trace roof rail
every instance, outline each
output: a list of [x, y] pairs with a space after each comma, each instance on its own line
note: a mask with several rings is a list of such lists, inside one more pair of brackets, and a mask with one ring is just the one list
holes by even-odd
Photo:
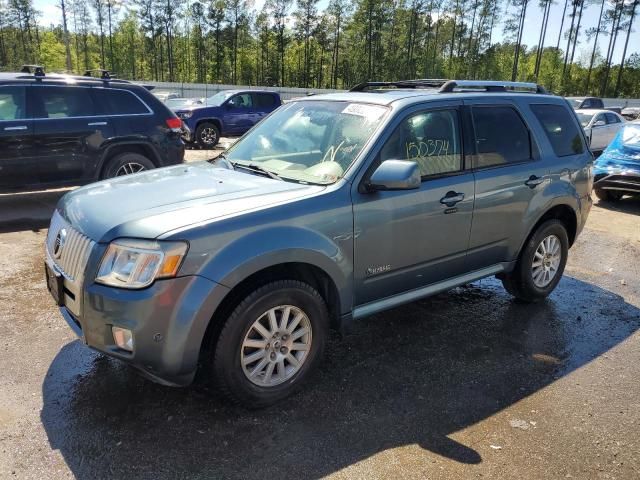
[[451, 80], [442, 85], [439, 91], [441, 93], [450, 93], [460, 89], [468, 91], [471, 90], [483, 90], [487, 92], [524, 92], [542, 94], [548, 94], [547, 90], [543, 87], [535, 83], [503, 81], [489, 81], [467, 80]]
[[20, 73], [25, 73], [32, 74], [36, 77], [43, 77], [45, 76], [44, 67], [39, 65], [30, 65], [26, 64], [21, 67]]
[[383, 82], [382, 81], [372, 82], [363, 82], [352, 87], [349, 91], [352, 92], [360, 92], [372, 89], [389, 87], [398, 88], [439, 88], [449, 81], [446, 79], [418, 79], [414, 80], [407, 80]]
[[115, 78], [115, 75], [110, 73], [108, 70], [104, 69], [90, 69], [86, 70], [83, 76], [88, 77], [94, 77], [93, 73], [98, 71], [100, 75], [99, 78], [103, 80], [110, 80]]

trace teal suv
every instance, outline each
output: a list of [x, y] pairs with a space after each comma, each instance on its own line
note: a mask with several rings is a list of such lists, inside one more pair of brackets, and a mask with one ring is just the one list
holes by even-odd
[[268, 406], [292, 393], [319, 365], [330, 328], [488, 276], [497, 276], [513, 296], [528, 303], [542, 300], [554, 290], [563, 274], [568, 252], [585, 223], [592, 203], [592, 157], [576, 115], [565, 99], [547, 94], [535, 84], [425, 80], [361, 84], [349, 92], [305, 97], [281, 106], [215, 161], [168, 167], [91, 184], [66, 194], [57, 205], [46, 240], [46, 281], [63, 317], [89, 347], [133, 365], [154, 380], [169, 385], [188, 385], [200, 369], [228, 399], [250, 407]]

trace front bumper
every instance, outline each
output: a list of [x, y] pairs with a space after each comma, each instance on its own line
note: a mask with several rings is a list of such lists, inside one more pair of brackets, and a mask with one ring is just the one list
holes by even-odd
[[612, 174], [606, 173], [596, 173], [594, 180], [594, 188], [601, 190], [613, 190], [626, 193], [635, 194], [640, 193], [640, 172], [628, 171]]
[[[140, 370], [149, 378], [159, 383], [174, 386], [185, 386], [192, 382], [196, 372], [203, 338], [213, 313], [228, 291], [226, 287], [199, 276], [189, 276], [158, 281], [148, 288], [141, 290], [124, 290], [96, 284], [88, 285], [84, 292], [83, 299], [82, 316], [76, 316], [64, 306], [60, 307], [61, 314], [75, 333], [91, 348], [128, 363]], [[112, 325], [130, 329], [134, 336], [134, 349], [131, 353], [115, 346], [112, 334]]]

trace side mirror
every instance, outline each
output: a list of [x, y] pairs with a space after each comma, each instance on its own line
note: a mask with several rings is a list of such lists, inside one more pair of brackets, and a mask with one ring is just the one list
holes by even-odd
[[601, 127], [606, 125], [606, 122], [602, 120], [599, 120], [595, 122], [594, 127]]
[[369, 191], [392, 190], [404, 190], [419, 189], [421, 182], [421, 175], [417, 163], [409, 161], [399, 160], [386, 160], [376, 169], [369, 180], [368, 187]]
[[230, 101], [224, 104], [224, 108], [227, 110], [230, 110], [235, 107], [234, 106], [232, 102]]

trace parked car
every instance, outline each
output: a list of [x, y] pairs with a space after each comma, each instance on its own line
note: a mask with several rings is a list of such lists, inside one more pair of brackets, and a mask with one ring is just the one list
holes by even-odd
[[586, 110], [577, 110], [576, 113], [590, 143], [591, 150], [595, 152], [599, 152], [605, 149], [625, 123], [625, 119], [620, 114], [605, 110]]
[[635, 120], [640, 119], [640, 107], [629, 107], [622, 109], [621, 114], [626, 120], [631, 121]]
[[196, 142], [201, 148], [213, 148], [219, 141], [221, 136], [233, 136], [242, 135], [262, 119], [282, 104], [279, 94], [273, 91], [251, 90], [225, 90], [205, 99], [204, 104], [181, 108], [175, 110], [177, 114], [185, 123], [192, 133], [191, 141]]
[[640, 195], [640, 123], [628, 123], [620, 130], [615, 138], [594, 164], [594, 192], [599, 199], [605, 201], [618, 201], [625, 195]]
[[318, 367], [331, 327], [496, 274], [510, 293], [525, 302], [541, 301], [553, 291], [562, 276], [568, 252], [584, 225], [591, 206], [592, 156], [575, 114], [563, 98], [539, 93], [536, 85], [507, 82], [451, 81], [434, 92], [420, 90], [420, 82], [384, 84], [395, 89], [369, 92], [361, 85], [356, 91], [314, 96], [287, 103], [266, 118], [213, 163], [198, 163], [139, 174], [135, 180], [115, 179], [77, 189], [61, 198], [52, 219], [46, 243], [47, 283], [63, 317], [88, 346], [134, 365], [149, 377], [166, 385], [191, 384], [199, 364], [226, 397], [250, 407], [270, 405], [289, 395]]
[[602, 99], [597, 97], [567, 97], [567, 99], [575, 110], [588, 109], [605, 109], [604, 103]]
[[78, 185], [162, 166], [174, 165], [183, 162], [184, 144], [180, 137], [182, 122], [145, 88], [122, 80], [113, 80], [63, 75], [48, 75], [40, 68], [37, 73], [0, 73], [0, 190], [11, 190], [24, 188]]
[[167, 107], [173, 111], [175, 111], [187, 108], [194, 106], [201, 105], [204, 103], [204, 99], [194, 98], [172, 98], [174, 99], [169, 99], [165, 102], [164, 102]]
[[623, 107], [619, 106], [613, 106], [609, 107], [605, 106], [603, 100], [597, 97], [566, 97], [575, 110], [592, 109], [596, 109], [607, 110], [612, 111], [620, 115]]
[[168, 100], [180, 98], [180, 94], [176, 92], [158, 91], [154, 91], [153, 95], [165, 104]]

